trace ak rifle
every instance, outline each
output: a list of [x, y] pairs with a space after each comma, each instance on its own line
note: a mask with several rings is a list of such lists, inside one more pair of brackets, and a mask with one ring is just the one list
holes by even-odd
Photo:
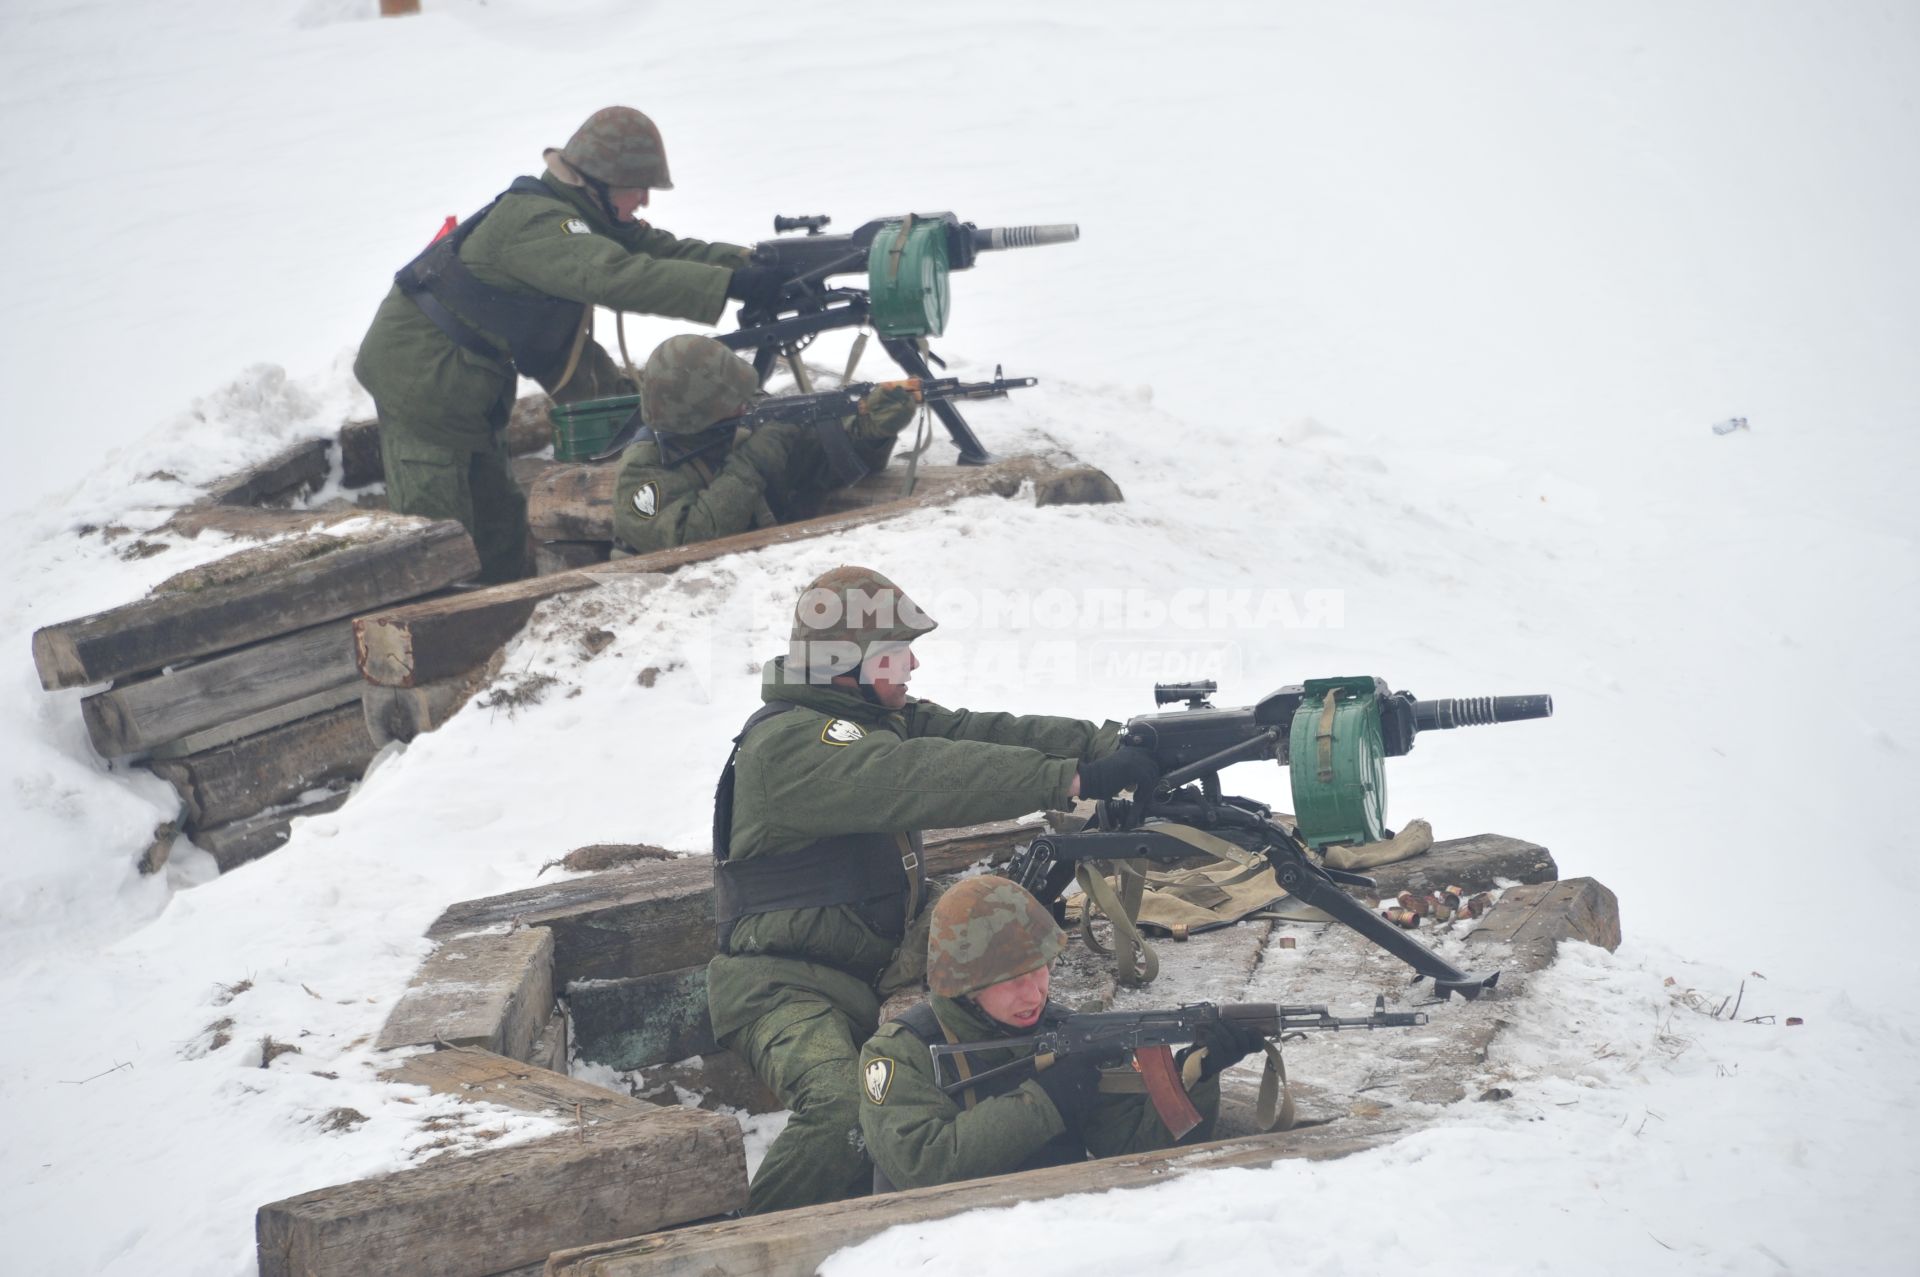
[[[1092, 1053], [1102, 1064], [1116, 1065], [1129, 1058], [1138, 1069], [1154, 1107], [1177, 1140], [1202, 1121], [1181, 1083], [1172, 1048], [1196, 1043], [1206, 1026], [1222, 1022], [1251, 1031], [1272, 1042], [1300, 1032], [1359, 1030], [1421, 1026], [1429, 1022], [1425, 1012], [1387, 1012], [1383, 996], [1376, 996], [1373, 1014], [1365, 1017], [1332, 1017], [1324, 1004], [1288, 1005], [1270, 1003], [1218, 1004], [1201, 1002], [1172, 1009], [1068, 1014], [1027, 1035], [967, 1043], [931, 1045], [935, 1082], [949, 1096], [1000, 1078], [1042, 1071], [1064, 1056]], [[954, 1057], [971, 1052], [1031, 1048], [1029, 1055], [969, 1076], [959, 1076]], [[950, 1081], [942, 1077], [947, 1070], [956, 1074]]]

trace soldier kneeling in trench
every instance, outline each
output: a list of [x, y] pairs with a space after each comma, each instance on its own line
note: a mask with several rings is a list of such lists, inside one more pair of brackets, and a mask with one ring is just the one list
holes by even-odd
[[[1048, 1000], [1052, 963], [1066, 945], [1065, 936], [1034, 897], [1009, 879], [988, 875], [965, 880], [944, 894], [932, 909], [926, 973], [933, 997], [879, 1028], [862, 1050], [861, 1128], [875, 1170], [875, 1191], [915, 1188], [1198, 1142], [1210, 1138], [1219, 1111], [1219, 1073], [1262, 1048], [1263, 1039], [1247, 1030], [1224, 1024], [1175, 1059], [1204, 1050], [1188, 1095], [1202, 1122], [1183, 1140], [1175, 1141], [1145, 1093], [1105, 1093], [1099, 1059], [1091, 1054], [1069, 1054], [1036, 1071], [1015, 1071], [950, 1096], [939, 1085], [929, 1047], [942, 1042], [969, 1043], [1028, 1035], [1070, 1010]], [[969, 1076], [1032, 1054], [1030, 1045], [963, 1053]]]
[[[814, 514], [822, 497], [839, 485], [812, 428], [779, 420], [760, 423], [745, 440], [736, 442], [733, 421], [761, 397], [754, 368], [714, 339], [689, 334], [670, 338], [654, 350], [641, 373], [642, 436], [622, 454], [614, 502], [615, 548], [630, 554], [645, 553], [762, 528]], [[898, 434], [913, 418], [917, 402], [905, 387], [885, 387], [871, 392], [842, 423], [854, 453], [869, 470], [884, 468]]]

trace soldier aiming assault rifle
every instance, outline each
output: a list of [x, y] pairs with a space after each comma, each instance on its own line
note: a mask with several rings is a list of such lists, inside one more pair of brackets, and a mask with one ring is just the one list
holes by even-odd
[[[1499, 972], [1477, 977], [1463, 972], [1347, 893], [1346, 887], [1373, 888], [1373, 879], [1323, 865], [1314, 853], [1335, 844], [1363, 845], [1382, 840], [1386, 794], [1384, 759], [1410, 752], [1417, 732], [1552, 716], [1552, 697], [1543, 694], [1417, 701], [1410, 692], [1393, 692], [1378, 678], [1315, 679], [1274, 691], [1254, 705], [1221, 709], [1209, 703], [1216, 686], [1212, 681], [1155, 687], [1157, 705], [1186, 700], [1188, 709], [1130, 719], [1120, 743], [1149, 752], [1160, 773], [1158, 783], [1136, 790], [1134, 800], [1104, 800], [1083, 831], [1038, 837], [1013, 859], [1006, 874], [1062, 917], [1061, 896], [1086, 861], [1178, 861], [1196, 854], [1193, 843], [1176, 835], [1198, 830], [1228, 839], [1265, 857], [1281, 889], [1304, 903], [1318, 908], [1432, 980], [1442, 998], [1455, 993], [1470, 1000], [1496, 985]], [[1283, 824], [1259, 801], [1222, 794], [1219, 772], [1235, 763], [1269, 759], [1290, 770], [1296, 826]]]
[[[1382, 995], [1376, 997], [1374, 1012], [1368, 1017], [1334, 1017], [1324, 1005], [1228, 1004], [1196, 1003], [1169, 1010], [1069, 1014], [1030, 1035], [973, 1043], [931, 1045], [936, 1083], [950, 1096], [1013, 1072], [1046, 1070], [1059, 1058], [1085, 1052], [1116, 1064], [1129, 1055], [1142, 1077], [1148, 1097], [1175, 1140], [1183, 1137], [1203, 1120], [1180, 1080], [1171, 1048], [1199, 1042], [1210, 1024], [1223, 1022], [1273, 1041], [1295, 1033], [1422, 1026], [1429, 1020], [1422, 1012], [1387, 1012]], [[958, 1072], [953, 1058], [971, 1051], [1008, 1049], [1031, 1046], [1033, 1053], [997, 1067], [948, 1081], [945, 1072]]]
[[[934, 381], [929, 362], [946, 366], [926, 348], [925, 338], [943, 334], [949, 311], [948, 272], [972, 268], [980, 252], [1072, 242], [1080, 237], [1077, 224], [982, 228], [961, 221], [950, 211], [877, 218], [844, 235], [821, 234], [829, 216], [774, 217], [775, 232], [804, 231], [805, 235], [762, 241], [752, 246], [752, 265], [777, 271], [782, 281], [776, 301], [741, 305], [738, 330], [717, 337], [729, 349], [754, 351], [754, 368], [764, 386], [777, 360], [786, 360], [802, 392], [813, 391], [798, 354], [819, 333], [840, 328], [873, 328], [888, 355], [911, 378]], [[989, 455], [949, 397], [930, 402], [958, 449], [960, 464], [985, 464]], [[831, 277], [866, 272], [867, 287], [829, 284]], [[848, 378], [865, 344], [863, 332], [848, 362]]]

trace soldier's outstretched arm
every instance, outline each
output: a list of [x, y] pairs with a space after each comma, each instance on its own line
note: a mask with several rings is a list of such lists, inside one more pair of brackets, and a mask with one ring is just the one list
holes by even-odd
[[1116, 748], [1123, 725], [1110, 721], [1101, 724], [1058, 716], [951, 710], [927, 701], [912, 701], [907, 710], [912, 735], [1023, 746], [1058, 756], [1089, 759], [1105, 756]]
[[614, 238], [588, 229], [584, 221], [556, 205], [552, 213], [544, 213], [488, 264], [529, 289], [552, 296], [629, 311], [670, 316], [708, 324], [717, 322], [724, 310], [733, 265], [631, 251]]

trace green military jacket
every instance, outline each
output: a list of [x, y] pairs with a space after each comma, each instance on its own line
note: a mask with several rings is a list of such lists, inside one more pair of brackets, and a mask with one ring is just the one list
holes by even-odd
[[[616, 480], [613, 520], [616, 541], [629, 552], [644, 553], [758, 529], [811, 514], [818, 499], [836, 485], [825, 455], [808, 428], [777, 421], [761, 426], [745, 445], [728, 435], [700, 454], [671, 467], [663, 464], [657, 443], [644, 439], [625, 450]], [[904, 425], [917, 405], [904, 398], [881, 405], [873, 414], [872, 426], [890, 432]], [[890, 435], [854, 442], [854, 451], [871, 471], [884, 468], [895, 440]], [[849, 432], [855, 430], [856, 417], [850, 414], [842, 424]]]
[[[1054, 1104], [1031, 1075], [1011, 1088], [967, 1101], [966, 1092], [951, 1097], [938, 1088], [929, 1046], [897, 1019], [881, 1026], [862, 1049], [860, 1119], [868, 1154], [897, 1189], [918, 1188], [1078, 1160], [1083, 1156], [1104, 1157], [1171, 1147], [1175, 1142], [1144, 1093], [1104, 1094], [1083, 1126], [1084, 1149], [1074, 1148]], [[955, 1042], [987, 1041], [1015, 1034], [966, 1003], [934, 995], [929, 1001], [942, 1027]], [[1189, 1097], [1205, 1119], [1189, 1142], [1208, 1138], [1219, 1108], [1219, 1082], [1213, 1077], [1193, 1088]], [[1029, 1047], [967, 1052], [968, 1067], [974, 1075], [1031, 1054]]]
[[[723, 312], [732, 269], [745, 261], [748, 250], [739, 245], [679, 238], [642, 222], [616, 225], [583, 189], [562, 184], [549, 175], [540, 178], [550, 196], [516, 193], [503, 196], [463, 244], [460, 259], [480, 282], [508, 290], [712, 324]], [[498, 335], [479, 330], [503, 352], [496, 360], [459, 347], [396, 285], [390, 289], [360, 347], [353, 371], [380, 407], [431, 444], [474, 452], [490, 448], [489, 432], [505, 423], [490, 420], [503, 398], [510, 403], [514, 371]], [[556, 396], [566, 402], [631, 392], [606, 352], [590, 339], [583, 347], [577, 370]]]
[[[1122, 727], [1065, 718], [951, 710], [917, 699], [893, 713], [837, 686], [784, 682], [784, 657], [771, 665], [762, 699], [791, 702], [801, 707], [761, 723], [742, 743], [736, 762], [729, 856], [738, 860], [796, 852], [831, 834], [908, 832], [981, 823], [1065, 805], [1079, 762], [1112, 752]], [[742, 918], [733, 929], [730, 955], [717, 956], [709, 966], [709, 1001], [714, 1033], [723, 1039], [795, 995], [826, 1000], [872, 1031], [876, 994], [914, 982], [924, 971], [924, 924], [896, 942], [873, 931], [851, 905], [776, 911]]]

